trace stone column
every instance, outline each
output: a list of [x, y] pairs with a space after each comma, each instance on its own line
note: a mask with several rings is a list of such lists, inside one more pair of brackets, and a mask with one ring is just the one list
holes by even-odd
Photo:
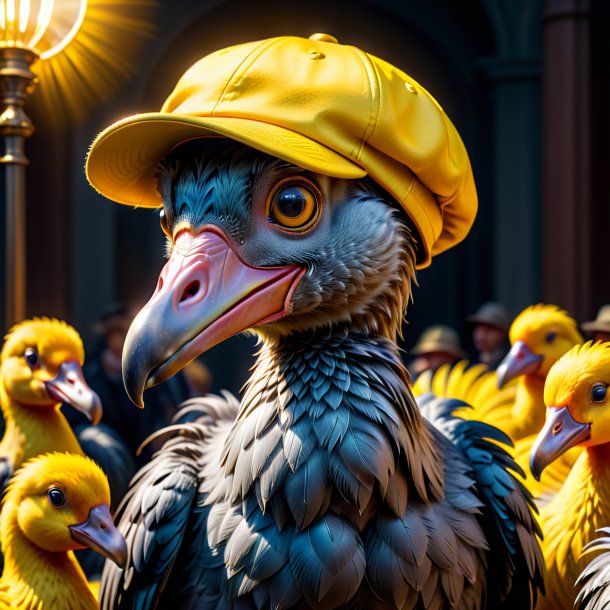
[[590, 242], [592, 215], [590, 158], [590, 110], [589, 37], [590, 13], [588, 0], [546, 0], [544, 14], [543, 141], [543, 300], [563, 306], [575, 317], [585, 319], [592, 312], [591, 293], [591, 249]]
[[494, 264], [494, 286], [495, 298], [506, 305], [515, 314], [529, 304], [539, 299], [540, 291], [540, 67], [538, 59], [522, 57], [501, 57], [483, 62], [490, 80], [494, 103], [494, 113], [492, 147], [493, 152]]

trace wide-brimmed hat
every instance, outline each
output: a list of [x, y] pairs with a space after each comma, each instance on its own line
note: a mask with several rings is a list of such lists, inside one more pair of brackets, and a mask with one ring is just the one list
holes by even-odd
[[185, 72], [159, 112], [145, 113], [125, 118], [107, 128], [94, 140], [88, 155], [86, 169], [89, 181], [103, 196], [131, 206], [158, 207], [162, 203], [155, 184], [159, 162], [180, 143], [202, 137], [227, 137], [311, 171], [338, 178], [356, 179], [368, 175], [388, 192], [411, 219], [419, 235], [418, 267], [428, 266], [431, 257], [460, 242], [467, 235], [476, 215], [477, 197], [470, 161], [458, 132], [435, 99], [417, 82], [394, 66], [353, 46], [343, 45], [330, 35], [317, 33], [309, 38], [286, 36], [232, 46], [203, 57]]
[[419, 356], [432, 353], [443, 353], [453, 356], [457, 359], [466, 358], [467, 354], [461, 347], [460, 339], [456, 331], [451, 327], [444, 325], [434, 325], [425, 329], [420, 336], [417, 343], [409, 352], [411, 356]]
[[593, 320], [582, 323], [582, 329], [588, 332], [605, 332], [610, 333], [610, 305], [604, 305], [598, 310], [597, 317]]
[[477, 311], [465, 319], [472, 324], [486, 324], [502, 330], [505, 334], [510, 330], [511, 319], [505, 307], [499, 303], [495, 302], [487, 302], [480, 306]]

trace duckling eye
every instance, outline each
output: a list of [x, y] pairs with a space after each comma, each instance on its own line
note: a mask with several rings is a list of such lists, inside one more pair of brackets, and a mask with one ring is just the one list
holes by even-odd
[[555, 341], [557, 335], [556, 333], [551, 331], [552, 332], [547, 333], [545, 339], [547, 343], [551, 343]]
[[284, 180], [272, 193], [268, 207], [268, 218], [270, 222], [275, 223], [286, 229], [297, 232], [304, 231], [312, 227], [319, 217], [320, 200], [321, 196], [316, 188], [312, 184], [306, 183], [289, 181], [288, 185]]
[[56, 508], [62, 508], [65, 504], [65, 497], [64, 492], [60, 489], [56, 487], [53, 487], [47, 491], [48, 499], [51, 505]]
[[29, 347], [25, 349], [24, 356], [26, 361], [31, 369], [34, 370], [38, 368], [40, 364], [39, 354], [35, 348]]
[[607, 386], [601, 383], [598, 383], [592, 386], [591, 393], [591, 397], [593, 402], [601, 403], [605, 400], [607, 393]]
[[159, 213], [159, 220], [161, 228], [165, 235], [171, 239], [172, 235], [169, 225], [169, 220], [165, 211], [162, 207]]

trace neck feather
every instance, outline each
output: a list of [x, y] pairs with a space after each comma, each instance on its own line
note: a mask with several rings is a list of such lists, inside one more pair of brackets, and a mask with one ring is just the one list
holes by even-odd
[[8, 502], [2, 512], [2, 546], [4, 553], [4, 567], [0, 583], [2, 588], [11, 598], [15, 607], [24, 610], [92, 610], [100, 608], [88, 587], [86, 578], [72, 552], [48, 552], [32, 544], [22, 533], [17, 522], [17, 506]]
[[0, 454], [9, 458], [13, 467], [16, 468], [24, 461], [45, 452], [58, 451], [66, 451], [83, 455], [82, 450], [72, 430], [60, 410], [60, 404], [46, 407], [24, 405], [12, 399], [5, 390], [4, 386], [0, 383], [0, 402], [5, 419], [6, 429], [0, 445]]
[[[360, 335], [335, 328], [330, 330], [291, 336], [276, 343], [263, 345], [248, 385], [234, 426], [226, 441], [222, 461], [233, 488], [230, 495], [232, 501], [243, 499], [253, 489], [263, 510], [279, 489], [295, 480], [314, 462], [320, 502], [341, 498], [360, 514], [365, 514], [371, 503], [388, 501], [387, 496], [409, 497], [426, 502], [442, 498], [444, 493], [442, 464], [408, 385], [408, 374], [400, 359], [396, 345], [385, 338]], [[395, 485], [405, 486], [397, 495]], [[298, 506], [308, 504], [303, 499]]]
[[545, 380], [534, 375], [524, 375], [519, 378], [517, 383], [515, 400], [512, 411], [513, 424], [525, 426], [532, 431], [525, 434], [534, 433], [540, 430], [544, 423], [546, 414], [546, 410], [544, 400], [544, 386]]

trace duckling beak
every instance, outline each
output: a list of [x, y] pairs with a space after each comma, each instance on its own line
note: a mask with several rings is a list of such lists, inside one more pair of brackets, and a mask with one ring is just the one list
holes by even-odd
[[115, 526], [107, 504], [100, 504], [91, 508], [88, 519], [80, 524], [69, 526], [72, 538], [79, 544], [92, 549], [115, 562], [120, 567], [125, 567], [127, 560], [127, 545], [124, 537]]
[[531, 352], [526, 343], [522, 341], [516, 341], [512, 346], [510, 350], [498, 366], [496, 372], [498, 388], [502, 389], [511, 380], [521, 375], [526, 375], [535, 373], [538, 369], [544, 357]]
[[539, 481], [543, 470], [558, 457], [569, 449], [590, 438], [591, 424], [578, 422], [572, 416], [567, 406], [561, 407], [548, 407], [546, 421], [544, 426], [538, 435], [532, 447], [530, 454], [530, 469], [535, 479]]
[[83, 413], [94, 424], [100, 423], [102, 415], [102, 406], [100, 398], [89, 386], [84, 378], [81, 366], [77, 361], [67, 361], [62, 363], [56, 376], [52, 379], [45, 382], [46, 389], [51, 398], [58, 401], [67, 403]]
[[227, 237], [215, 226], [208, 225], [195, 235], [185, 228], [175, 237], [173, 253], [161, 272], [156, 291], [131, 324], [123, 349], [123, 377], [126, 390], [133, 403], [143, 408], [143, 390], [171, 377], [200, 354], [230, 337], [253, 326], [277, 320], [291, 311], [291, 298], [298, 282], [306, 270], [303, 266], [289, 265], [278, 267], [254, 267], [241, 260]]

